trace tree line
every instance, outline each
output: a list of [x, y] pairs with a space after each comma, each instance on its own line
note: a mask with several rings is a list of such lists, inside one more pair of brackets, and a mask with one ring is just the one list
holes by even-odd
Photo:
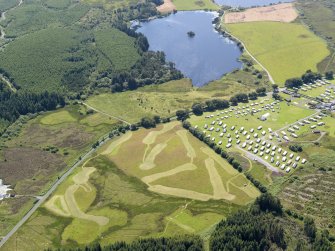
[[[227, 109], [231, 106], [237, 106], [239, 102], [240, 103], [248, 103], [250, 99], [251, 100], [257, 100], [259, 96], [260, 97], [266, 96], [266, 88], [264, 87], [260, 87], [262, 88], [257, 88], [255, 92], [248, 93], [239, 93], [233, 96], [228, 100], [222, 99], [214, 99], [208, 100], [204, 102], [197, 102], [193, 104], [191, 109], [194, 115], [199, 116], [200, 116], [205, 112], [209, 112], [217, 110]], [[180, 120], [184, 120], [188, 117], [183, 113], [182, 110], [178, 111], [176, 115], [179, 119]]]
[[204, 250], [202, 241], [199, 236], [189, 235], [184, 236], [156, 238], [152, 238], [144, 239], [137, 240], [131, 243], [119, 242], [103, 247], [98, 244], [90, 246], [84, 248], [66, 249], [56, 249], [59, 251], [200, 251]]
[[0, 118], [1, 118], [10, 122], [14, 122], [20, 115], [25, 115], [29, 113], [36, 113], [42, 111], [47, 111], [56, 109], [59, 106], [64, 106], [65, 102], [64, 97], [56, 93], [50, 93], [46, 92], [40, 93], [33, 93], [23, 92], [19, 91], [15, 93], [8, 89], [4, 84], [0, 82]]
[[173, 80], [181, 79], [183, 75], [180, 71], [176, 69], [174, 64], [170, 62], [166, 62], [165, 56], [164, 52], [157, 52], [149, 51], [143, 53], [141, 58], [132, 67], [130, 71], [126, 72], [113, 73], [110, 75], [111, 81], [110, 87], [112, 92], [119, 92], [129, 90], [134, 90], [138, 88], [146, 85], [159, 84], [167, 82]]
[[310, 69], [299, 78], [295, 78], [287, 79], [285, 82], [285, 87], [290, 88], [296, 88], [300, 87], [304, 84], [307, 84], [313, 82], [322, 78], [322, 75], [319, 73], [312, 72]]
[[[308, 217], [304, 217], [302, 226], [291, 218], [290, 214], [286, 213], [279, 199], [269, 193], [263, 193], [246, 209], [237, 212], [229, 216], [217, 224], [209, 240], [210, 250], [217, 251], [229, 251], [233, 250], [250, 251], [283, 250], [308, 251], [333, 251], [331, 240], [332, 239], [327, 231], [318, 231], [312, 218]], [[84, 248], [64, 249], [56, 249], [59, 251], [201, 251], [205, 250], [203, 242], [199, 236], [189, 235], [183, 235], [181, 236], [171, 237], [139, 239], [130, 243], [118, 242], [103, 247], [99, 244], [95, 244]], [[293, 239], [298, 240], [294, 243], [288, 243]]]

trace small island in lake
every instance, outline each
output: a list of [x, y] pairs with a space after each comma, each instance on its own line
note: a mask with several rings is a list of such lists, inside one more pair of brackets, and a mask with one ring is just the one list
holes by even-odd
[[193, 36], [194, 38], [195, 34], [193, 31], [189, 31], [188, 33], [187, 31], [187, 35], [192, 38]]

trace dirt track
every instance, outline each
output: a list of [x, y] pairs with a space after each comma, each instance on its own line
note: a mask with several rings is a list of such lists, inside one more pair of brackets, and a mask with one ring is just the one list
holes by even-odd
[[187, 164], [182, 165], [170, 170], [164, 172], [158, 173], [143, 177], [142, 180], [143, 182], [148, 184], [162, 178], [174, 175], [184, 171], [191, 171], [197, 169], [197, 168], [194, 164], [190, 163], [185, 163]]
[[161, 13], [166, 13], [171, 12], [175, 10], [176, 10], [176, 6], [173, 4], [172, 0], [164, 0], [164, 4], [161, 5], [157, 7], [157, 10]]
[[217, 154], [212, 150], [209, 148], [202, 147], [201, 150], [201, 151], [207, 155], [218, 163], [219, 163], [222, 168], [227, 172], [232, 175], [236, 175], [237, 173], [237, 171], [229, 166], [229, 164], [224, 163], [225, 161]]
[[213, 199], [221, 199], [232, 200], [236, 197], [233, 195], [228, 193], [225, 188], [224, 186], [220, 175], [215, 167], [215, 164], [213, 159], [209, 158], [205, 160], [205, 164], [210, 177], [210, 179], [213, 189]]
[[187, 136], [187, 131], [185, 130], [179, 130], [178, 132], [177, 130], [177, 135], [181, 138], [182, 142], [184, 145], [187, 151], [187, 155], [190, 159], [191, 157], [191, 162], [193, 162], [193, 159], [197, 156], [195, 151], [191, 144], [190, 143]]
[[151, 151], [150, 152], [145, 158], [145, 159], [142, 164], [141, 164], [139, 168], [142, 170], [149, 170], [155, 167], [156, 165], [154, 162], [156, 158], [156, 156], [160, 154], [165, 148], [168, 145], [165, 143], [162, 143], [155, 145]]
[[148, 189], [151, 191], [163, 194], [170, 195], [178, 197], [193, 199], [203, 201], [208, 201], [208, 200], [213, 198], [213, 196], [211, 195], [201, 193], [190, 190], [188, 190], [177, 188], [168, 187], [160, 185], [153, 185], [155, 186], [150, 186]]
[[143, 143], [147, 145], [150, 145], [156, 142], [156, 138], [160, 135], [161, 135], [171, 130], [180, 123], [178, 122], [170, 122], [172, 123], [164, 124], [162, 129], [158, 131], [152, 131], [148, 133], [146, 137], [142, 140]]
[[237, 23], [249, 22], [264, 21], [269, 21], [286, 22], [288, 23], [293, 21], [299, 16], [294, 6], [294, 4], [290, 3], [282, 3], [284, 4], [273, 5], [265, 7], [252, 8], [242, 12], [233, 12], [225, 14], [224, 18], [224, 22], [228, 24]]
[[[81, 171], [73, 177], [74, 184], [68, 187], [64, 195], [56, 195], [51, 198], [46, 204], [46, 208], [55, 213], [64, 216], [78, 218], [87, 220], [95, 222], [101, 226], [108, 224], [109, 220], [107, 217], [102, 216], [98, 216], [87, 214], [80, 209], [76, 201], [75, 194], [78, 189], [82, 187], [84, 188], [86, 192], [90, 192], [91, 188], [88, 183], [89, 177], [96, 169], [93, 167], [83, 167]], [[61, 203], [61, 208], [55, 203], [59, 198]]]

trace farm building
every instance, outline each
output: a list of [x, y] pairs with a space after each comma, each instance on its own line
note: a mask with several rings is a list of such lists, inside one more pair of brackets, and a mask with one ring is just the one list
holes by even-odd
[[0, 201], [4, 199], [5, 198], [9, 197], [10, 196], [6, 193], [11, 190], [8, 185], [3, 185], [3, 182], [1, 178], [0, 181]]

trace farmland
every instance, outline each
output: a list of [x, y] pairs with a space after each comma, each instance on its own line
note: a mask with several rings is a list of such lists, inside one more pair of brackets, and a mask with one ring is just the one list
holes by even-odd
[[334, 51], [334, 47], [333, 47], [335, 36], [335, 22], [333, 18], [335, 9], [335, 6], [333, 2], [328, 0], [322, 0], [317, 2], [311, 1], [297, 1], [296, 6], [300, 13], [300, 17], [307, 26], [317, 35], [323, 38], [328, 44], [332, 51], [331, 55], [326, 58], [318, 65], [318, 69], [320, 72], [333, 71], [335, 70]]
[[187, 1], [179, 0], [174, 0], [173, 3], [176, 7], [177, 10], [188, 10], [186, 11], [193, 10], [205, 10], [203, 9], [212, 10], [218, 10], [219, 8], [219, 6], [214, 3], [210, 0], [191, 0]]
[[284, 3], [276, 5], [273, 6], [259, 7], [248, 9], [242, 12], [230, 12], [224, 15], [224, 22], [228, 24], [231, 23], [256, 22], [261, 21], [268, 21], [285, 22], [289, 23], [294, 21], [297, 18], [298, 14], [294, 7], [293, 3]]
[[328, 49], [326, 43], [316, 36], [302, 25], [295, 23], [261, 22], [253, 23], [229, 24], [223, 24], [225, 28], [244, 43], [251, 54], [261, 62], [270, 72], [276, 83], [283, 85], [286, 79], [294, 77], [299, 77], [309, 69], [317, 72], [317, 64], [330, 54]]
[[[232, 212], [252, 201], [260, 192], [241, 174], [231, 167], [227, 162], [210, 150], [207, 146], [196, 139], [180, 126], [180, 122], [171, 122], [150, 130], [141, 130], [127, 133], [107, 144], [88, 160], [65, 181], [49, 199], [8, 243], [4, 246], [4, 250], [10, 250], [15, 244], [18, 250], [31, 250], [50, 247], [72, 247], [76, 245], [83, 245], [96, 241], [104, 245], [122, 240], [129, 242], [140, 237], [174, 236], [178, 234], [205, 234], [212, 226]], [[37, 241], [28, 246], [25, 240], [33, 238]], [[89, 226], [90, 236], [86, 235]], [[192, 182], [184, 182], [192, 178]]]

